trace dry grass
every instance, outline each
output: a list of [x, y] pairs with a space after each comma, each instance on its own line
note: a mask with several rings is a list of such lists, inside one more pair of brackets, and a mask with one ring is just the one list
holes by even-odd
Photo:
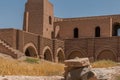
[[[0, 58], [0, 75], [17, 75], [32, 76], [47, 76], [58, 75], [62, 75], [64, 71], [64, 65], [62, 64], [54, 63], [46, 61], [41, 61], [37, 59], [32, 58], [28, 58], [24, 61], [12, 60], [13, 59], [8, 60], [10, 59], [5, 59], [1, 57]], [[103, 68], [112, 67], [117, 65], [118, 64], [114, 62], [109, 60], [103, 60], [101, 61], [97, 61], [93, 63], [92, 64], [93, 67], [96, 68]]]
[[117, 63], [110, 60], [100, 60], [102, 61], [97, 61], [93, 63], [92, 62], [92, 67], [95, 68], [105, 68], [117, 66]]
[[62, 74], [64, 70], [64, 65], [62, 64], [57, 64], [45, 61], [40, 61], [37, 63], [29, 63], [25, 61], [21, 61], [11, 60], [0, 58], [0, 75], [18, 75], [33, 76], [47, 76], [58, 75], [62, 75]]

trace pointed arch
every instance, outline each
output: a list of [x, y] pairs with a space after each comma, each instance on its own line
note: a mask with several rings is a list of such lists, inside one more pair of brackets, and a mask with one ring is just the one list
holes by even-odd
[[24, 52], [26, 56], [33, 57], [38, 57], [38, 54], [37, 49], [33, 43], [27, 43], [24, 47]]
[[58, 62], [63, 63], [65, 59], [65, 57], [64, 50], [62, 48], [58, 48], [57, 50], [57, 54]]
[[44, 59], [48, 61], [53, 61], [53, 58], [52, 55], [53, 57], [52, 53], [52, 49], [51, 51], [50, 47], [46, 46], [43, 50]]
[[101, 48], [95, 51], [98, 51], [94, 54], [97, 54], [95, 56], [96, 60], [100, 60], [105, 59], [106, 60], [107, 59], [115, 61], [117, 61], [117, 53], [116, 49], [115, 49], [111, 47], [105, 46]]
[[69, 54], [66, 55], [66, 59], [72, 59], [76, 57], [83, 58], [87, 56], [87, 52], [84, 50], [80, 48], [76, 48], [78, 49], [73, 49], [65, 52]]
[[97, 59], [98, 60], [109, 60], [116, 61], [117, 58], [113, 51], [109, 50], [103, 50], [98, 54]]
[[79, 51], [75, 51], [71, 52], [71, 53], [68, 57], [68, 59], [73, 59], [77, 57], [82, 58], [84, 57], [82, 53]]

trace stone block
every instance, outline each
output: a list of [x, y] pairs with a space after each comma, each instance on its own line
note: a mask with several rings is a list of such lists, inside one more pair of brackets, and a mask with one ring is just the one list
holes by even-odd
[[91, 69], [87, 67], [83, 68], [80, 68], [72, 70], [67, 73], [65, 77], [66, 80], [98, 80], [95, 73], [89, 70]]
[[91, 70], [91, 66], [88, 58], [74, 58], [76, 59], [66, 60], [65, 63], [66, 67], [63, 69], [65, 69], [65, 73], [64, 74], [65, 80], [97, 80], [96, 74], [92, 71]]
[[74, 58], [76, 59], [67, 60], [63, 63], [65, 63], [65, 66], [74, 67], [80, 67], [89, 66], [90, 64], [89, 59], [87, 58]]

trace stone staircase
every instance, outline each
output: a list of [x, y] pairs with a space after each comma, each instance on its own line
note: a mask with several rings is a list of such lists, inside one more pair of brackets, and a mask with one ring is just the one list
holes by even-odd
[[[13, 58], [17, 58], [17, 59], [25, 55], [23, 54], [25, 53], [20, 52], [20, 51], [13, 48], [4, 41], [0, 39], [0, 46], [1, 44], [4, 48], [5, 46], [5, 49], [7, 49], [12, 52], [7, 52], [10, 54], [6, 54], [8, 53], [5, 54], [12, 56]], [[9, 53], [11, 53], [13, 54], [11, 54]]]

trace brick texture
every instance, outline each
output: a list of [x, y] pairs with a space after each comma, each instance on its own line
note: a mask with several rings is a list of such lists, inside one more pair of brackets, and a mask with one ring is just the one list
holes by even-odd
[[[22, 52], [27, 56], [29, 56], [36, 57], [31, 55], [35, 55], [38, 57], [42, 59], [50, 59], [53, 61], [64, 61], [60, 59], [67, 59], [77, 57], [87, 57], [92, 61], [103, 59], [109, 59], [115, 61], [120, 61], [120, 38], [117, 34], [116, 36], [117, 31], [120, 27], [120, 15], [113, 15], [99, 16], [75, 18], [64, 18], [54, 17], [54, 6], [47, 0], [28, 0], [26, 4], [25, 3], [25, 8], [23, 24], [23, 30], [19, 30], [10, 28], [11, 29], [0, 29], [0, 40], [4, 41], [6, 44], [13, 48]], [[11, 51], [10, 52], [7, 48], [0, 44], [0, 52], [2, 53], [6, 53], [12, 56], [14, 56]], [[96, 27], [100, 27], [100, 37], [95, 37], [96, 32], [95, 31]], [[78, 38], [74, 38], [74, 29], [77, 28], [78, 30]], [[52, 58], [47, 58], [50, 57]]]

